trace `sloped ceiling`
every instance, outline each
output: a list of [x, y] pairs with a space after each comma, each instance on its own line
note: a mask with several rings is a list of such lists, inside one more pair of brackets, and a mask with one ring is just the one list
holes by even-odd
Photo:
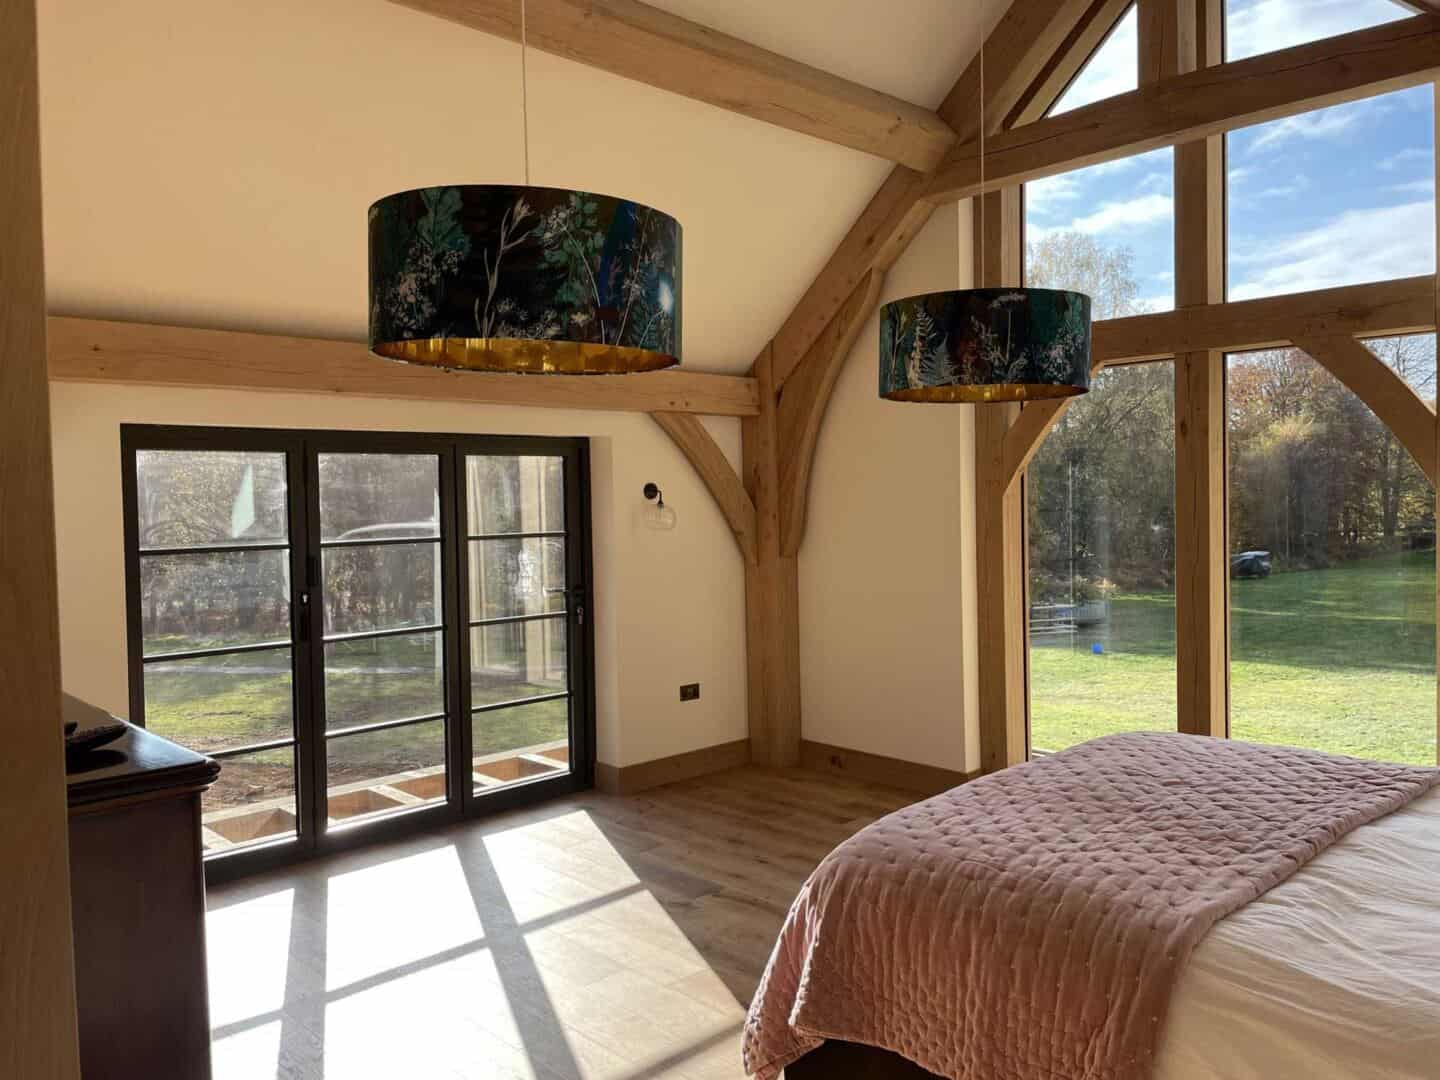
[[[368, 204], [383, 194], [413, 186], [462, 182], [522, 182], [520, 51], [515, 45], [377, 0], [125, 0], [40, 0], [41, 98], [47, 276], [52, 312], [361, 339], [366, 325], [365, 217]], [[621, 193], [673, 213], [685, 227], [685, 365], [696, 370], [742, 372], [793, 305], [890, 168], [889, 163], [531, 50], [529, 61], [530, 174], [533, 183]], [[664, 0], [660, 7], [927, 107], [936, 105], [1005, 4], [910, 0], [894, 7], [867, 0]]]

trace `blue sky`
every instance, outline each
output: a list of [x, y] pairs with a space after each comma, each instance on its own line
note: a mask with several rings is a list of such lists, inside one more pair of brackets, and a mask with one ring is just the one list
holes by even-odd
[[[1226, 138], [1229, 197], [1228, 296], [1241, 299], [1435, 272], [1433, 89], [1424, 86], [1235, 131]], [[1167, 149], [1027, 184], [1027, 233], [1032, 240], [1047, 230], [1078, 230], [1108, 247], [1128, 247], [1133, 253], [1141, 303], [1148, 311], [1173, 308], [1173, 206], [1172, 151]], [[1238, 59], [1409, 16], [1411, 12], [1390, 0], [1227, 0], [1227, 58]], [[1056, 106], [1057, 113], [1135, 88], [1137, 61], [1136, 21], [1131, 11]]]

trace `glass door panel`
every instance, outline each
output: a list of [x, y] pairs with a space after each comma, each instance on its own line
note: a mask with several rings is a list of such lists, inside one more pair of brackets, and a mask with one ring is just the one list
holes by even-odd
[[139, 583], [131, 605], [138, 605], [139, 677], [132, 689], [132, 715], [156, 733], [221, 761], [221, 776], [202, 799], [202, 834], [206, 852], [218, 852], [297, 836], [295, 699], [291, 615], [288, 455], [284, 452], [213, 449], [145, 449], [134, 455], [133, 579]]
[[320, 584], [323, 636], [320, 661], [324, 749], [325, 820], [328, 826], [366, 821], [446, 801], [446, 638], [442, 600], [445, 591], [439, 454], [334, 453], [317, 454]]
[[568, 774], [571, 770], [573, 714], [572, 635], [582, 616], [565, 515], [565, 459], [561, 457], [487, 454], [466, 456], [467, 599], [471, 768], [476, 795], [542, 777]]

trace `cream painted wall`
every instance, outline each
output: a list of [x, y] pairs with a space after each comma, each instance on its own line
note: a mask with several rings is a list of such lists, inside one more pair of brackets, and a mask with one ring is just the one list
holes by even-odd
[[[51, 384], [63, 672], [67, 690], [124, 715], [128, 711], [119, 441], [120, 423], [147, 423], [587, 436], [591, 438], [598, 757], [602, 762], [623, 766], [747, 737], [742, 559], [727, 526], [696, 474], [653, 421], [640, 414], [454, 405], [301, 395], [198, 391], [85, 384]], [[642, 526], [642, 486], [653, 479], [679, 515], [675, 532], [657, 532]], [[730, 460], [739, 461], [739, 421], [706, 420]], [[680, 704], [677, 686], [694, 680], [703, 684], [700, 701]]]
[[[872, 315], [841, 374], [821, 432], [811, 481], [809, 522], [799, 561], [803, 738], [960, 771], [978, 766], [975, 666], [975, 602], [973, 406], [899, 404], [882, 401], [877, 394], [878, 319]], [[969, 203], [941, 207], [887, 276], [881, 300], [970, 284]]]

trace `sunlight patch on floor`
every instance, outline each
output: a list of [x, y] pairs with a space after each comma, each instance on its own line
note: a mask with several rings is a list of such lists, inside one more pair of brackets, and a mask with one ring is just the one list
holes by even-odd
[[353, 856], [296, 867], [293, 887], [230, 902], [222, 889], [209, 919], [216, 1080], [312, 1080], [407, 1076], [454, 1080], [566, 1080], [570, 1078], [716, 1080], [741, 1076], [738, 1045], [745, 1010], [587, 812], [577, 811], [497, 832], [455, 831], [447, 843], [365, 864]]

